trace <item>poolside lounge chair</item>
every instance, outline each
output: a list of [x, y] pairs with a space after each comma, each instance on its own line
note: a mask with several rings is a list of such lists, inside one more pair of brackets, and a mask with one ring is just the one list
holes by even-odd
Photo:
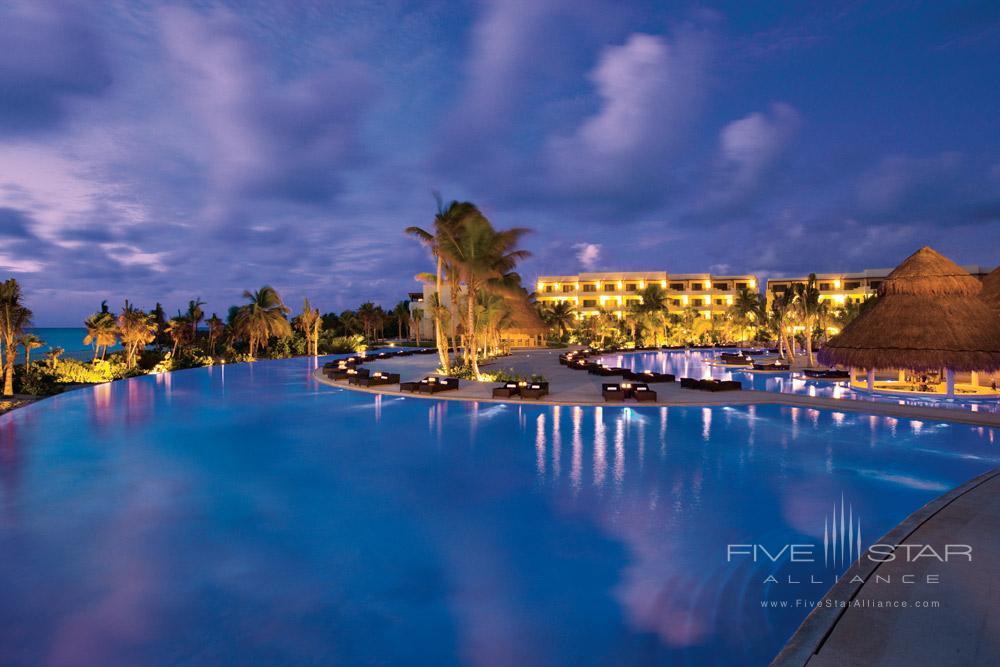
[[680, 383], [682, 388], [687, 389], [700, 389], [699, 384], [700, 380], [693, 378], [681, 378]]
[[748, 356], [741, 353], [732, 353], [724, 352], [720, 354], [720, 360], [723, 364], [730, 365], [747, 365], [752, 363], [752, 359]]
[[620, 384], [614, 383], [610, 384], [605, 382], [602, 386], [602, 396], [604, 401], [609, 401], [613, 400], [618, 401], [623, 401], [626, 397], [625, 391]]
[[711, 380], [700, 380], [698, 384], [698, 389], [714, 392], [722, 391], [741, 390], [743, 385], [737, 381], [722, 381], [713, 379]]
[[405, 382], [400, 382], [400, 391], [417, 392], [420, 386], [423, 381], [409, 381]]
[[366, 376], [357, 376], [351, 381], [358, 386], [374, 386], [396, 384], [400, 381], [400, 374], [385, 373], [380, 371]]
[[632, 396], [637, 402], [656, 401], [657, 399], [657, 395], [656, 391], [650, 389], [646, 383], [635, 383], [632, 387], [631, 392]]
[[357, 380], [360, 378], [364, 378], [369, 377], [370, 373], [369, 369], [359, 368], [351, 368], [346, 371], [345, 376], [349, 383], [350, 384], [357, 384]]
[[520, 388], [517, 382], [508, 382], [501, 385], [502, 386], [493, 388], [492, 393], [492, 398], [509, 398], [520, 395]]
[[599, 369], [597, 374], [607, 377], [610, 376], [624, 376], [629, 370], [625, 368], [619, 367], [612, 367], [604, 366]]
[[661, 373], [647, 370], [645, 371], [630, 371], [624, 375], [626, 379], [650, 383], [675, 382], [675, 375], [667, 373]]
[[431, 376], [422, 381], [417, 390], [421, 393], [428, 393], [432, 394], [459, 388], [459, 378]]
[[754, 370], [763, 371], [769, 371], [782, 372], [790, 370], [790, 365], [779, 360], [773, 360], [775, 361], [761, 362], [754, 362], [752, 365]]
[[820, 379], [849, 379], [850, 375], [850, 372], [845, 370], [825, 369], [806, 369], [802, 372], [806, 377]]
[[353, 367], [346, 366], [342, 367], [336, 367], [329, 369], [325, 369], [324, 372], [328, 378], [335, 380], [341, 380], [348, 379], [348, 371], [352, 370]]
[[537, 399], [541, 398], [549, 393], [549, 382], [532, 382], [523, 387], [522, 386], [520, 393], [523, 399]]

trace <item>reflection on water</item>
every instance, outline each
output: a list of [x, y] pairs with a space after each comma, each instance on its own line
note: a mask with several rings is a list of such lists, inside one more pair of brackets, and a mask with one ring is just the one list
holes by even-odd
[[879, 536], [929, 499], [1000, 462], [996, 430], [782, 406], [712, 407], [567, 407], [394, 399], [333, 389], [304, 380], [312, 362], [292, 360], [179, 372], [168, 381], [150, 376], [79, 391], [0, 417], [0, 591], [0, 664], [38, 664], [73, 657], [78, 664], [170, 663], [178, 656], [203, 656], [215, 663], [660, 664], [729, 664], [735, 654], [748, 664], [766, 664], [805, 615], [805, 609], [764, 610], [762, 598], [818, 598], [829, 585], [766, 585], [764, 578], [832, 574], [726, 559], [727, 543], [779, 544], [817, 539], [832, 505], [843, 496], [869, 537]]
[[994, 399], [966, 400], [951, 400], [927, 397], [903, 397], [872, 394], [852, 390], [845, 381], [810, 380], [798, 373], [749, 372], [738, 367], [729, 367], [714, 363], [723, 348], [713, 350], [703, 349], [677, 350], [606, 355], [600, 358], [608, 365], [638, 370], [649, 370], [674, 374], [677, 378], [686, 377], [701, 379], [735, 380], [742, 383], [744, 388], [752, 390], [830, 398], [920, 406], [931, 406], [969, 410], [979, 412], [1000, 412], [1000, 400]]

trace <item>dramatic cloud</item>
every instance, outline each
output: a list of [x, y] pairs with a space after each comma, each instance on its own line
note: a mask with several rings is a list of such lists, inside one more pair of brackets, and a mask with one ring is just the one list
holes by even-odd
[[88, 27], [83, 15], [72, 6], [50, 6], [30, 1], [12, 3], [0, 9], [0, 135], [45, 130], [58, 125], [68, 114], [74, 99], [98, 96], [113, 83], [110, 68], [97, 37]]
[[725, 165], [733, 194], [742, 194], [758, 189], [761, 180], [785, 150], [801, 123], [800, 114], [788, 104], [777, 103], [771, 106], [770, 114], [753, 113], [724, 127], [720, 135], [720, 152]]
[[554, 137], [549, 144], [548, 163], [552, 178], [558, 187], [574, 194], [603, 193], [620, 188], [628, 183], [644, 184], [664, 178], [665, 161], [678, 147], [691, 128], [706, 93], [706, 78], [711, 40], [706, 32], [684, 27], [672, 39], [646, 34], [632, 34], [623, 45], [606, 48], [590, 77], [600, 100], [600, 107], [595, 114], [585, 119], [571, 135]]
[[586, 243], [574, 244], [573, 248], [577, 250], [577, 259], [582, 267], [587, 270], [592, 271], [596, 270], [600, 257], [602, 244]]
[[[864, 9], [787, 9], [777, 18], [722, 1], [714, 12], [593, 0], [490, 0], [457, 8], [437, 3], [375, 5], [357, 0], [300, 4], [199, 2], [87, 3], [70, 0], [16, 0], [0, 7], [0, 270], [21, 280], [40, 324], [76, 324], [104, 299], [175, 308], [200, 295], [220, 314], [247, 289], [271, 282], [295, 305], [306, 295], [323, 310], [339, 310], [369, 299], [391, 306], [414, 286], [413, 275], [429, 267], [427, 252], [400, 229], [432, 222], [433, 192], [478, 203], [499, 227], [528, 226], [537, 230], [525, 243], [535, 256], [518, 268], [529, 283], [540, 273], [568, 273], [589, 269], [646, 269], [682, 272], [721, 268], [770, 274], [890, 266], [924, 243], [964, 263], [995, 264], [1000, 232], [1000, 170], [994, 110], [999, 102], [1000, 44], [977, 36], [973, 24], [943, 24], [934, 9], [907, 10], [907, 21]], [[886, 61], [882, 45], [892, 43], [895, 57]]]

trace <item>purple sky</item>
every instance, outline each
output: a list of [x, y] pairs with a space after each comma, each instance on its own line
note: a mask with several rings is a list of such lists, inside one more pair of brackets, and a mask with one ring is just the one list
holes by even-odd
[[116, 308], [126, 296], [147, 308], [159, 299], [170, 311], [200, 295], [220, 315], [247, 289], [273, 283], [296, 309], [305, 295], [323, 310], [339, 310], [369, 298], [390, 306], [416, 286], [411, 276], [430, 267], [425, 252], [400, 230], [432, 222], [433, 192], [478, 203], [497, 226], [534, 227], [523, 275], [599, 270], [754, 272], [767, 275], [891, 266], [925, 243], [961, 262], [995, 266], [1000, 260], [1000, 4], [983, 3], [635, 3], [547, 0], [464, 3], [426, 2], [54, 3], [14, 0], [0, 5], [0, 271], [23, 282], [38, 325], [76, 325], [105, 298]]

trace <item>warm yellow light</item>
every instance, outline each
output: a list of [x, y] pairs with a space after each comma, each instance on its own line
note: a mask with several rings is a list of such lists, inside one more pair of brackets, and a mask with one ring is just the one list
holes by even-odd
[[557, 282], [553, 285], [556, 290], [560, 289], [560, 283]]
[[615, 314], [619, 319], [623, 318], [623, 312], [621, 311], [615, 311]]
[[846, 299], [845, 295], [841, 294], [837, 294], [832, 296], [832, 298], [835, 303], [843, 305], [845, 303]]
[[602, 295], [602, 296], [599, 297], [599, 302], [602, 306], [605, 302], [607, 297], [606, 297]]
[[727, 304], [729, 305], [733, 305], [733, 298], [730, 294], [730, 296], [727, 296]]
[[640, 280], [638, 284], [638, 288], [641, 289], [645, 289], [645, 282], [641, 280]]
[[835, 289], [840, 289], [841, 287], [841, 280], [836, 278], [833, 282], [833, 284]]
[[541, 281], [540, 280], [537, 284], [537, 291], [541, 292], [544, 288], [544, 283]]
[[706, 289], [712, 289], [712, 284], [711, 280], [707, 280], [705, 283]]
[[701, 311], [702, 316], [706, 319], [710, 319], [711, 317], [711, 312], [709, 311]]
[[662, 280], [661, 279], [660, 284], [663, 289], [666, 289], [667, 285], [667, 281], [666, 280]]
[[574, 283], [574, 289], [579, 292], [580, 286], [579, 282], [575, 282], [577, 283]]
[[687, 305], [688, 303], [688, 297], [687, 295], [683, 295], [682, 298], [682, 303], [683, 305]]
[[618, 280], [617, 287], [619, 290], [623, 289], [623, 282]]
[[756, 280], [752, 278], [751, 278], [748, 283], [750, 288], [752, 289], [756, 288]]

